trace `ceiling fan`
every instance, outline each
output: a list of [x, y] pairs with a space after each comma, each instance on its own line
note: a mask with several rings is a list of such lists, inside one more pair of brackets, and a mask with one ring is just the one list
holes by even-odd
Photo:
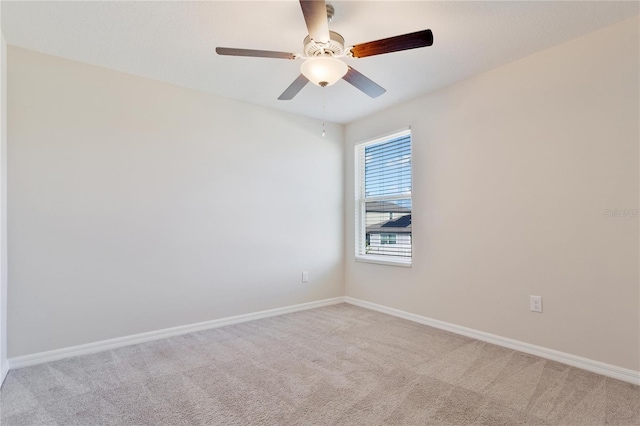
[[216, 52], [221, 55], [273, 58], [282, 59], [304, 59], [301, 68], [301, 73], [287, 89], [279, 96], [278, 100], [290, 100], [310, 81], [315, 84], [322, 87], [330, 86], [342, 78], [346, 81], [372, 98], [379, 96], [386, 92], [384, 88], [346, 64], [339, 58], [350, 57], [359, 58], [405, 50], [429, 46], [433, 45], [433, 34], [429, 29], [356, 45], [345, 49], [344, 38], [339, 34], [329, 30], [328, 23], [334, 15], [334, 9], [332, 5], [327, 5], [324, 0], [299, 0], [309, 34], [303, 41], [303, 54], [272, 51], [217, 47]]

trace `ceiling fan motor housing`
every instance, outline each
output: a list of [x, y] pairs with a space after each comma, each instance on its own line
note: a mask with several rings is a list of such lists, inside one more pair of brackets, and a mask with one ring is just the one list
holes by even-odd
[[308, 35], [304, 40], [303, 45], [304, 45], [303, 49], [304, 55], [308, 57], [321, 56], [344, 56], [344, 38], [339, 34], [333, 31], [329, 31], [330, 39], [327, 43], [320, 43], [313, 41]]

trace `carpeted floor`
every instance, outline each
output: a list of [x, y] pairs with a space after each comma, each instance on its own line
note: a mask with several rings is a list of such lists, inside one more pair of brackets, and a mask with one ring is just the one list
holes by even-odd
[[498, 425], [542, 424], [603, 425], [640, 425], [640, 387], [568, 366], [346, 304], [340, 304], [206, 331], [11, 371], [0, 393], [0, 425], [322, 425], [329, 424], [352, 425], [452, 425], [475, 424]]

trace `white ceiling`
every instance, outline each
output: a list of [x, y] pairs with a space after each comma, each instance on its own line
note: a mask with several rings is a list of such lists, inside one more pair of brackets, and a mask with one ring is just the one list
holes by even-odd
[[387, 89], [387, 93], [375, 99], [370, 98], [343, 80], [325, 89], [309, 84], [291, 101], [277, 101], [278, 97], [299, 74], [300, 61], [276, 59], [218, 56], [214, 51], [216, 46], [284, 51], [298, 53], [302, 51], [302, 42], [307, 33], [299, 3], [295, 0], [278, 1], [128, 2], [99, 1], [69, 2], [64, 1], [18, 2], [2, 0], [2, 30], [9, 44], [155, 79], [222, 96], [322, 119], [322, 104], [326, 102], [326, 120], [340, 123], [347, 123], [393, 105], [425, 94], [555, 45], [639, 14], [640, 3], [615, 1], [562, 2], [488, 1], [329, 1], [337, 11], [329, 29], [344, 35], [347, 46], [425, 29], [432, 29], [435, 43], [430, 47], [347, 61], [353, 67]]

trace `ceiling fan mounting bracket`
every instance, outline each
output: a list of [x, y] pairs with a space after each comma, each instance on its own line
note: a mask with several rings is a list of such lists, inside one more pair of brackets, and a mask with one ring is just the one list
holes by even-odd
[[330, 4], [326, 4], [327, 17], [327, 21], [330, 23], [331, 22], [333, 17], [334, 17], [335, 11], [334, 7]]

